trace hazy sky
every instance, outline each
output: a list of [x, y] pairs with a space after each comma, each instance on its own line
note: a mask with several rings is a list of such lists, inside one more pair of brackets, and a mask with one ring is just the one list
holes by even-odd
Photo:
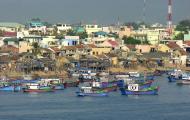
[[[81, 21], [87, 23], [116, 23], [119, 16], [120, 22], [131, 21], [141, 21], [143, 18], [143, 0], [0, 0], [0, 22], [8, 21], [11, 22], [20, 22], [24, 23], [33, 18], [38, 17], [45, 21], [54, 22], [58, 22], [73, 23]], [[167, 0], [147, 0], [146, 9], [146, 21], [150, 23], [158, 22], [162, 23], [166, 23], [167, 7]], [[190, 18], [190, 0], [173, 0], [173, 22], [177, 22], [183, 19]]]

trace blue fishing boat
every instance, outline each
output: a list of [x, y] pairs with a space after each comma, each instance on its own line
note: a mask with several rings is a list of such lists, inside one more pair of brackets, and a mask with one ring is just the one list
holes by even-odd
[[0, 91], [14, 91], [12, 92], [21, 91], [22, 90], [22, 86], [19, 86], [12, 85], [8, 86], [2, 86], [0, 87]]
[[[153, 81], [142, 81], [144, 82], [140, 81], [135, 81], [137, 82], [135, 83], [139, 85], [139, 89], [143, 89], [151, 87]], [[118, 87], [120, 88], [124, 88], [128, 86], [129, 85], [125, 85], [124, 80], [119, 80], [118, 83]]]
[[181, 80], [182, 78], [183, 71], [182, 73], [182, 71], [178, 69], [175, 69], [167, 74], [169, 75], [168, 78], [169, 82], [176, 82], [177, 80]]
[[179, 78], [174, 76], [168, 76], [169, 83], [170, 82], [177, 82], [175, 81], [179, 80]]
[[101, 97], [108, 96], [108, 92], [103, 91], [99, 90], [93, 90], [93, 88], [91, 87], [81, 87], [79, 91], [76, 92], [77, 96], [81, 97], [88, 96], [97, 97]]
[[139, 89], [139, 85], [137, 84], [132, 84], [128, 85], [128, 88], [127, 89], [123, 87], [124, 88], [120, 88], [121, 94], [124, 95], [158, 95], [158, 91], [159, 87], [151, 87], [143, 89]]

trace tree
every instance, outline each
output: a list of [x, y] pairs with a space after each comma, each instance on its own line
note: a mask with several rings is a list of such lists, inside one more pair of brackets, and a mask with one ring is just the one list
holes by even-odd
[[53, 30], [53, 36], [57, 36], [58, 34], [58, 28], [55, 26]]
[[75, 36], [77, 34], [71, 29], [69, 29], [66, 34], [70, 36]]
[[149, 25], [144, 22], [138, 22], [140, 23], [132, 22], [127, 22], [123, 24], [126, 26], [132, 26], [134, 30], [138, 30], [138, 28], [142, 27], [140, 26], [150, 27], [150, 25]]
[[124, 44], [131, 44], [136, 45], [137, 44], [141, 44], [141, 40], [138, 40], [131, 37], [124, 36], [123, 38], [124, 42]]
[[176, 30], [179, 31], [186, 33], [190, 30], [190, 20], [182, 20], [182, 22], [181, 20], [177, 26], [176, 25]]
[[3, 30], [0, 30], [0, 36], [3, 36], [4, 32]]
[[41, 54], [41, 49], [38, 43], [39, 42], [33, 42], [32, 45], [33, 46], [32, 53], [36, 56], [40, 54]]
[[126, 26], [132, 26], [134, 30], [136, 30], [140, 27], [139, 26], [137, 23], [133, 22], [127, 22], [123, 24]]
[[81, 38], [79, 39], [84, 39], [88, 37], [88, 36], [87, 32], [80, 32], [82, 33], [77, 33], [77, 35]]
[[136, 38], [124, 36], [122, 39], [124, 40], [124, 44], [134, 44], [132, 45], [141, 44], [148, 44], [150, 43], [146, 40], [142, 41], [143, 40], [134, 39]]
[[175, 36], [174, 39], [175, 40], [184, 40], [184, 33], [181, 32]]

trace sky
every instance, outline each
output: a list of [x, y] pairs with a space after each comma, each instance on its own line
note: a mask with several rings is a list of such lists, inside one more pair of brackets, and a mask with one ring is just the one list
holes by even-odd
[[[0, 22], [14, 22], [25, 23], [32, 18], [39, 18], [44, 21], [47, 21], [51, 23], [61, 22], [62, 23], [76, 23], [81, 22], [86, 23], [109, 24], [117, 23], [119, 19], [120, 23], [133, 21], [136, 22], [143, 20], [143, 0], [0, 0]], [[146, 6], [145, 21], [148, 23], [154, 23], [158, 22], [161, 23], [166, 24], [167, 17], [167, 6], [168, 0], [147, 0]], [[184, 19], [190, 19], [190, 0], [173, 0], [173, 18], [174, 24]]]

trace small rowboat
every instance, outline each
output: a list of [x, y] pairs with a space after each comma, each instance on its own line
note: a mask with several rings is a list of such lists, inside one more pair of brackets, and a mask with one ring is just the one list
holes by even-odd
[[190, 80], [180, 80], [182, 81], [178, 81], [177, 84], [178, 85], [190, 85]]

